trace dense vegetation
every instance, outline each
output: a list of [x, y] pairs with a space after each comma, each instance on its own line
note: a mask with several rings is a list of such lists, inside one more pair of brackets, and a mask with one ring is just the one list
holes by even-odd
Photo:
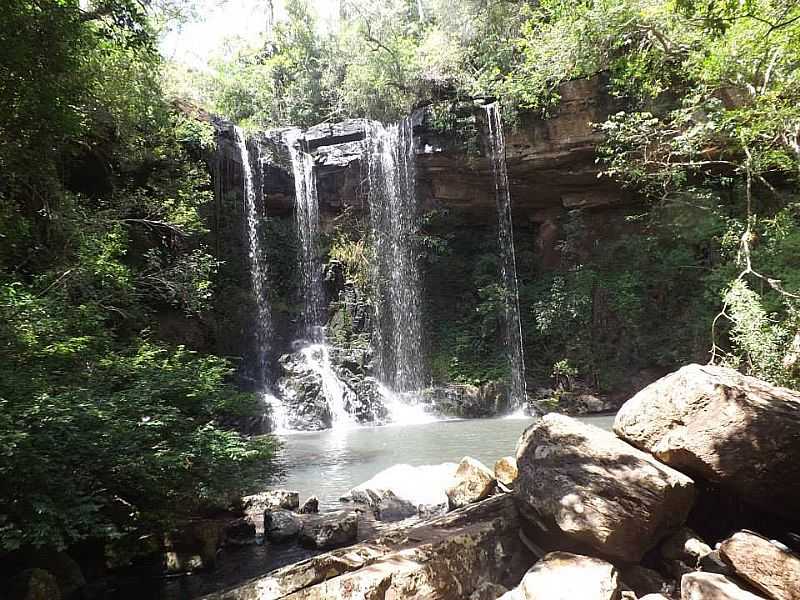
[[[531, 257], [521, 256], [522, 296], [530, 373], [539, 379], [582, 380], [608, 390], [630, 374], [630, 366], [670, 368], [686, 360], [712, 360], [733, 365], [781, 384], [798, 385], [800, 270], [796, 267], [800, 219], [797, 189], [800, 160], [800, 107], [799, 103], [800, 5], [795, 1], [758, 0], [695, 2], [688, 0], [458, 2], [396, 0], [382, 3], [348, 0], [341, 3], [341, 20], [333, 31], [319, 33], [308, 2], [288, 1], [289, 19], [275, 28], [263, 43], [221, 59], [203, 88], [213, 109], [257, 128], [290, 123], [305, 124], [356, 116], [392, 119], [420, 105], [432, 105], [434, 118], [445, 128], [460, 122], [453, 110], [463, 98], [499, 98], [512, 126], [521, 115], [545, 117], [558, 110], [560, 84], [570, 79], [602, 74], [622, 110], [598, 126], [608, 138], [600, 153], [605, 175], [620, 181], [648, 204], [627, 216], [639, 226], [591, 253], [580, 252], [583, 215], [577, 210], [563, 222], [563, 264], [559, 273], [541, 272]], [[436, 275], [459, 273], [470, 289], [461, 315], [431, 313], [434, 376], [476, 383], [502, 375], [504, 362], [496, 346], [503, 318], [492, 248], [472, 243], [473, 263], [461, 265], [462, 241], [447, 249], [447, 232], [431, 231], [443, 242], [428, 253]]]
[[[272, 449], [270, 440], [252, 441], [219, 427], [221, 417], [251, 412], [255, 399], [231, 386], [230, 366], [224, 359], [170, 344], [158, 332], [159, 315], [177, 311], [200, 322], [217, 301], [219, 257], [209, 249], [203, 211], [211, 196], [206, 160], [213, 144], [211, 129], [163, 91], [162, 80], [211, 111], [253, 128], [311, 124], [351, 117], [395, 118], [426, 104], [439, 127], [463, 126], [467, 155], [478, 149], [476, 122], [456, 110], [465, 98], [499, 99], [511, 128], [559, 111], [559, 86], [567, 80], [601, 74], [621, 110], [597, 127], [606, 134], [599, 158], [605, 176], [621, 181], [641, 203], [629, 210], [618, 233], [587, 251], [585, 215], [577, 210], [563, 217], [560, 269], [543, 270], [532, 252], [518, 252], [529, 377], [568, 388], [582, 382], [606, 391], [623, 383], [633, 367], [669, 368], [688, 360], [716, 360], [785, 385], [800, 386], [800, 68], [800, 4], [795, 0], [559, 0], [486, 2], [482, 0], [341, 0], [341, 19], [333, 30], [318, 28], [309, 2], [287, 0], [288, 16], [258, 42], [217, 57], [206, 75], [163, 63], [155, 46], [160, 23], [186, 15], [191, 1], [100, 0], [82, 8], [78, 0], [10, 0], [0, 31], [0, 281], [0, 548], [69, 544], [88, 537], [111, 539], [164, 528], [252, 480]], [[489, 228], [478, 232], [431, 214], [420, 242], [429, 279], [450, 282], [459, 307], [433, 302], [428, 311], [432, 373], [437, 379], [478, 383], [503, 376], [502, 291], [498, 285], [494, 234]], [[368, 243], [362, 223], [344, 216], [327, 240], [330, 273], [337, 273], [362, 300], [369, 300]], [[287, 224], [272, 220], [272, 240], [288, 254]]]
[[157, 316], [169, 309], [199, 320], [212, 298], [216, 261], [204, 244], [205, 228], [200, 210], [210, 197], [209, 175], [202, 159], [214, 140], [210, 127], [182, 112], [163, 95], [160, 84], [161, 60], [155, 48], [154, 18], [166, 14], [133, 2], [103, 2], [84, 12], [74, 0], [13, 0], [6, 7], [0, 33], [0, 102], [4, 106], [0, 120], [0, 453], [0, 551], [40, 545], [61, 548], [84, 539], [123, 540], [168, 528], [207, 505], [221, 504], [245, 482], [257, 480], [273, 449], [270, 440], [253, 442], [218, 426], [219, 417], [251, 411], [256, 399], [231, 387], [227, 361], [164, 343], [157, 335]]

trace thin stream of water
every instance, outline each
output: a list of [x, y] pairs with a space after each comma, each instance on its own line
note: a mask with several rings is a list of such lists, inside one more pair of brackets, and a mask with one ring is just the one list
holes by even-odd
[[498, 217], [498, 236], [502, 282], [505, 289], [505, 300], [508, 352], [511, 365], [511, 393], [510, 402], [512, 409], [518, 409], [526, 404], [527, 399], [523, 339], [520, 314], [518, 285], [511, 206], [511, 199], [505, 153], [505, 140], [502, 125], [502, 117], [497, 102], [484, 107], [487, 114], [490, 157], [494, 176]]

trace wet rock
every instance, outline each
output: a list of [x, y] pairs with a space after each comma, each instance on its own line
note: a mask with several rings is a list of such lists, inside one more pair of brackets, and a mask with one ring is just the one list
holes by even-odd
[[621, 592], [617, 569], [611, 564], [600, 559], [563, 552], [552, 552], [536, 563], [525, 575], [515, 591], [519, 600], [616, 600]]
[[765, 600], [762, 596], [758, 596], [743, 589], [727, 577], [718, 574], [698, 572], [693, 572], [683, 576], [681, 583], [681, 600]]
[[299, 517], [290, 511], [282, 509], [273, 509], [265, 512], [264, 517], [265, 536], [272, 542], [279, 543], [288, 541], [297, 537], [303, 527], [303, 523]]
[[508, 407], [508, 387], [502, 382], [489, 382], [480, 386], [457, 384], [449, 384], [426, 389], [423, 393], [424, 400], [432, 405], [436, 412], [443, 415], [465, 418], [479, 418], [496, 416], [505, 413]]
[[228, 523], [225, 527], [224, 535], [226, 544], [237, 545], [245, 545], [255, 543], [256, 530], [256, 526], [250, 519], [244, 518], [239, 518]]
[[60, 589], [54, 576], [43, 569], [35, 568], [24, 571], [10, 580], [7, 585], [6, 596], [7, 600], [61, 600], [62, 597]]
[[304, 517], [299, 538], [300, 543], [305, 546], [322, 550], [326, 550], [340, 547], [355, 543], [358, 533], [358, 513], [347, 511], [339, 511], [331, 513], [326, 513]]
[[712, 552], [712, 548], [707, 544], [693, 531], [687, 527], [683, 527], [668, 537], [661, 543], [660, 550], [662, 557], [669, 560], [680, 560], [688, 564], [697, 566], [703, 557]]
[[518, 470], [516, 460], [517, 459], [511, 456], [499, 458], [494, 465], [494, 475], [496, 480], [508, 488], [512, 487], [518, 476]]
[[576, 541], [591, 546], [604, 556], [637, 563], [644, 553], [684, 522], [694, 500], [694, 486], [690, 478], [656, 461], [649, 455], [623, 442], [610, 433], [563, 415], [549, 414], [527, 429], [521, 438], [517, 450], [518, 477], [517, 486], [517, 499], [546, 519], [554, 521], [561, 531]]
[[711, 366], [688, 365], [648, 386], [626, 402], [616, 417], [614, 430], [622, 438], [651, 453], [664, 463], [689, 474], [716, 483], [770, 512], [793, 518], [800, 503], [800, 449], [800, 393], [777, 387], [727, 368]]
[[319, 512], [319, 501], [316, 496], [312, 496], [308, 498], [298, 510], [298, 513], [303, 514], [314, 514]]
[[452, 480], [458, 466], [454, 463], [444, 463], [440, 465], [411, 466], [403, 464], [390, 467], [369, 480], [351, 489], [342, 499], [364, 505], [379, 513], [390, 491], [391, 497], [416, 508], [417, 513], [428, 516], [445, 512], [448, 506], [447, 487]]
[[722, 559], [731, 566], [737, 575], [774, 600], [800, 600], [800, 557], [758, 535], [748, 531], [740, 531], [721, 543], [719, 550]]
[[532, 559], [520, 542], [518, 515], [513, 499], [508, 495], [499, 495], [426, 522], [398, 528], [391, 536], [385, 536], [318, 556], [270, 573], [228, 591], [207, 596], [205, 600], [272, 600], [280, 598], [311, 600], [329, 600], [374, 598], [464, 600], [488, 582], [508, 586], [519, 581]]
[[449, 508], [453, 510], [484, 499], [494, 491], [495, 481], [493, 472], [479, 461], [470, 457], [464, 457], [458, 465], [453, 481], [446, 491]]

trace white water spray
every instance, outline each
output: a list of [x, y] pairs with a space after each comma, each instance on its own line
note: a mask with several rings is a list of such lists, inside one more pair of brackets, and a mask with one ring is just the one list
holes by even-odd
[[395, 392], [405, 392], [422, 389], [423, 383], [423, 353], [421, 316], [421, 299], [415, 242], [418, 229], [418, 212], [415, 179], [415, 161], [412, 118], [408, 117], [398, 124], [386, 126], [376, 122], [366, 123], [370, 218], [375, 252], [372, 276], [378, 300], [375, 305], [374, 342], [376, 353], [378, 379]]
[[263, 403], [268, 406], [273, 430], [285, 429], [286, 421], [285, 410], [279, 399], [267, 391], [271, 378], [269, 364], [273, 331], [271, 310], [267, 293], [268, 289], [267, 265], [264, 259], [265, 255], [259, 232], [259, 217], [256, 202], [256, 193], [250, 155], [244, 133], [239, 127], [234, 127], [235, 138], [241, 161], [248, 247], [248, 257], [250, 265], [251, 287], [256, 306], [255, 332], [256, 352], [256, 378], [262, 389], [261, 395]]

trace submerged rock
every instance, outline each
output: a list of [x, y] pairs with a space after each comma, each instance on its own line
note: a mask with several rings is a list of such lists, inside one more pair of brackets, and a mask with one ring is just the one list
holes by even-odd
[[610, 433], [563, 415], [549, 414], [527, 429], [521, 438], [517, 450], [518, 469], [517, 494], [518, 500], [546, 519], [551, 520], [568, 536], [597, 550], [601, 555], [635, 563], [664, 537], [684, 523], [694, 500], [694, 486], [690, 478], [656, 461], [649, 455], [623, 442]]
[[743, 589], [731, 580], [723, 575], [711, 573], [693, 572], [683, 576], [681, 582], [681, 600], [765, 600], [762, 596], [758, 596]]
[[493, 472], [480, 462], [470, 457], [464, 457], [459, 464], [454, 475], [454, 480], [446, 490], [449, 508], [454, 509], [482, 500], [489, 496], [495, 490], [495, 481]]
[[756, 534], [746, 531], [740, 531], [721, 543], [719, 550], [722, 559], [731, 566], [737, 575], [775, 600], [800, 600], [800, 557]]
[[518, 587], [512, 592], [511, 597], [520, 600], [617, 600], [620, 590], [617, 569], [608, 562], [595, 558], [563, 552], [551, 552], [539, 561], [526, 573]]
[[688, 365], [648, 386], [625, 403], [615, 419], [614, 430], [622, 438], [651, 453], [663, 462], [694, 476], [717, 483], [767, 511], [795, 519], [800, 500], [800, 450], [800, 393], [774, 386], [731, 369], [713, 366]]
[[424, 515], [439, 514], [447, 511], [448, 499], [446, 491], [458, 467], [455, 463], [444, 463], [440, 465], [413, 466], [404, 464], [396, 465], [382, 471], [369, 480], [351, 489], [342, 499], [365, 505], [377, 513], [386, 508], [386, 499], [390, 498], [393, 503], [397, 501], [414, 508], [415, 512]]
[[463, 600], [490, 583], [510, 586], [519, 581], [532, 559], [520, 541], [518, 514], [512, 498], [508, 495], [499, 495], [423, 523], [398, 528], [389, 535], [315, 557], [273, 572], [227, 591], [206, 596], [204, 600], [276, 600], [280, 598], [311, 600], [363, 600], [375, 598]]
[[326, 513], [304, 517], [302, 523], [299, 538], [301, 544], [308, 547], [325, 550], [341, 547], [354, 543], [357, 539], [358, 531], [358, 513], [347, 511], [339, 511], [331, 513]]

